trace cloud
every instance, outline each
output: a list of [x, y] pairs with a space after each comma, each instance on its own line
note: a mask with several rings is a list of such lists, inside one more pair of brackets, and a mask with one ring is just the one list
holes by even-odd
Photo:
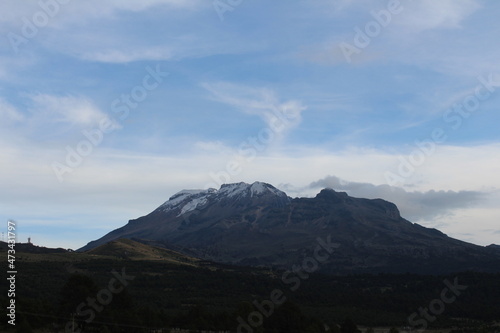
[[12, 122], [19, 122], [25, 119], [24, 115], [18, 111], [15, 107], [6, 101], [1, 97], [0, 98], [0, 119], [2, 119], [2, 125]]
[[428, 0], [422, 0], [420, 1], [409, 1], [403, 2], [404, 12], [400, 17], [396, 19], [397, 24], [408, 29], [414, 33], [422, 32], [426, 30], [437, 29], [453, 29], [460, 28], [463, 21], [481, 7], [476, 0], [442, 0], [438, 1]]
[[[140, 2], [133, 0], [112, 0], [107, 2], [115, 8], [121, 10], [137, 11], [141, 11], [151, 7], [161, 5], [165, 5], [177, 8], [192, 9], [196, 8], [198, 6], [203, 5], [203, 0], [145, 0]], [[97, 5], [103, 3], [96, 0], [90, 1]]]
[[[451, 29], [460, 28], [463, 21], [468, 17], [482, 7], [477, 0], [439, 0], [441, 1], [425, 0], [416, 1], [408, 0], [401, 0], [396, 8], [401, 8], [402, 12], [392, 16], [397, 25], [404, 27], [415, 33], [433, 29]], [[344, 0], [342, 1], [329, 2], [328, 7], [332, 8], [337, 11], [353, 12], [351, 11], [370, 13], [372, 10], [376, 12], [387, 9], [389, 1], [385, 0], [375, 1], [354, 1]]]
[[274, 92], [266, 88], [255, 88], [224, 82], [218, 82], [216, 83], [203, 83], [202, 86], [211, 93], [214, 100], [232, 106], [245, 113], [258, 116], [263, 119], [268, 127], [281, 133], [289, 130], [299, 125], [302, 120], [302, 112], [307, 109], [300, 101], [292, 100], [281, 102]]
[[[128, 0], [109, 0], [105, 1], [91, 0], [85, 1], [72, 1], [58, 5], [44, 7], [56, 12], [56, 20], [62, 20], [65, 22], [81, 22], [91, 18], [111, 16], [118, 11], [140, 12], [156, 6], [166, 6], [175, 9], [183, 9], [192, 10], [207, 6], [202, 0], [146, 0], [142, 1]], [[2, 4], [3, 10], [0, 16], [0, 23], [21, 24], [21, 17], [26, 17], [29, 19], [36, 13], [44, 10], [40, 4], [46, 1], [26, 1], [4, 0]], [[55, 23], [51, 21], [48, 24]]]
[[376, 185], [368, 183], [352, 182], [343, 180], [334, 176], [329, 176], [311, 183], [308, 187], [314, 189], [327, 187], [335, 190], [346, 191], [351, 195], [356, 197], [375, 198], [381, 198], [395, 203], [402, 213], [403, 217], [414, 221], [435, 219], [450, 214], [453, 210], [465, 208], [473, 206], [485, 198], [486, 193], [475, 191], [437, 191], [433, 190], [425, 191], [408, 191], [402, 188], [386, 185]]
[[[496, 233], [479, 233], [476, 223], [470, 221], [480, 221], [480, 226], [496, 230], [500, 211], [493, 204], [500, 199], [492, 200], [492, 207], [483, 207], [481, 200], [491, 190], [477, 191], [432, 191], [421, 187], [416, 192], [372, 184], [378, 180], [382, 180], [384, 171], [395, 157], [373, 150], [359, 149], [334, 153], [317, 147], [308, 146], [289, 148], [284, 151], [265, 152], [247, 164], [241, 166], [241, 172], [229, 177], [220, 176], [221, 172], [226, 172], [228, 163], [233, 159], [233, 152], [216, 141], [197, 144], [194, 150], [178, 154], [151, 153], [134, 150], [123, 150], [100, 147], [66, 178], [64, 183], [59, 183], [50, 165], [55, 160], [64, 163], [66, 153], [62, 146], [48, 146], [41, 140], [16, 142], [10, 137], [0, 137], [0, 155], [6, 158], [0, 165], [0, 181], [9, 191], [0, 192], [0, 219], [17, 218], [23, 225], [26, 233], [32, 233], [32, 224], [50, 225], [59, 220], [61, 231], [75, 229], [72, 236], [73, 245], [67, 247], [79, 247], [113, 229], [122, 226], [129, 219], [145, 215], [153, 210], [181, 189], [206, 187], [215, 181], [214, 176], [228, 182], [244, 181], [250, 183], [258, 180], [270, 183], [285, 191], [291, 196], [314, 196], [320, 188], [329, 187], [349, 192], [353, 196], [374, 198], [379, 197], [397, 203], [404, 217], [416, 223], [421, 216], [437, 219], [418, 223], [433, 227], [444, 224], [443, 232], [461, 238], [460, 233], [471, 233], [475, 235], [470, 241], [483, 244], [495, 242]], [[488, 184], [499, 187], [497, 172], [499, 147], [474, 147], [451, 154], [442, 152], [443, 165], [433, 168], [429, 175], [430, 179], [440, 179], [441, 183], [432, 181], [434, 188], [449, 188], [457, 185], [465, 188], [479, 184]], [[464, 170], [475, 170], [476, 177], [465, 177], [459, 162], [472, 151], [483, 153], [469, 158], [478, 165], [463, 165]], [[330, 174], [332, 169], [343, 177], [326, 177], [318, 181], [319, 176]], [[346, 182], [341, 179], [355, 179], [360, 182]], [[89, 229], [96, 230], [88, 235]]]
[[[323, 38], [321, 42], [315, 42], [302, 46], [302, 50], [297, 53], [299, 57], [321, 65], [334, 66], [348, 63], [352, 65], [364, 65], [394, 61], [416, 65], [431, 66], [437, 71], [455, 74], [464, 72], [476, 76], [484, 69], [494, 70], [493, 59], [488, 59], [495, 48], [487, 36], [468, 33], [476, 28], [466, 20], [482, 7], [476, 0], [446, 0], [440, 1], [426, 0], [418, 1], [402, 0], [399, 7], [402, 11], [389, 17], [388, 23], [381, 27], [381, 33], [363, 37], [354, 30], [358, 28], [365, 32], [368, 25], [377, 22], [373, 15], [377, 13], [387, 12], [388, 1], [345, 1], [341, 9], [344, 13], [345, 24], [346, 28], [337, 30]], [[339, 47], [344, 42], [358, 49], [352, 54], [344, 48]], [[478, 48], [483, 48], [488, 44], [488, 52], [477, 52]], [[486, 22], [483, 29], [491, 29]], [[460, 36], [459, 43], [456, 36]], [[462, 65], [469, 62], [468, 66]]]
[[[222, 42], [211, 37], [225, 33], [215, 27], [207, 27], [203, 29], [204, 36], [199, 36], [198, 24], [184, 24], [186, 18], [199, 17], [202, 9], [213, 10], [211, 3], [199, 0], [102, 1], [91, 0], [87, 1], [72, 1], [65, 4], [50, 6], [50, 16], [44, 25], [36, 29], [36, 33], [14, 48], [20, 50], [19, 54], [26, 55], [30, 50], [47, 49], [56, 54], [61, 53], [83, 60], [107, 63], [124, 63], [147, 60], [168, 60], [220, 52], [218, 48]], [[44, 2], [22, 2], [6, 1], [2, 9], [6, 14], [0, 16], [0, 31], [4, 35], [11, 33], [23, 37], [27, 21], [32, 23], [34, 17], [46, 16], [47, 7], [39, 5]], [[158, 38], [160, 30], [163, 38]], [[225, 42], [228, 47], [233, 43]], [[0, 78], [3, 73], [0, 67]], [[13, 51], [12, 56], [18, 56]], [[141, 24], [145, 20], [148, 24]]]
[[201, 152], [214, 153], [221, 153], [219, 152], [231, 153], [232, 151], [228, 146], [224, 145], [224, 143], [220, 141], [199, 141], [194, 144], [194, 148]]
[[101, 120], [109, 117], [88, 99], [84, 97], [68, 96], [57, 96], [45, 94], [39, 94], [31, 96], [33, 104], [31, 110], [34, 119], [46, 118], [49, 122], [63, 123], [71, 125], [84, 126], [88, 126], [96, 124]]
[[101, 51], [85, 52], [80, 56], [83, 60], [100, 62], [105, 63], [126, 63], [135, 61], [150, 60], [166, 60], [171, 59], [173, 55], [172, 51], [167, 48], [152, 48], [150, 49], [135, 49], [126, 51], [122, 50], [114, 49]]

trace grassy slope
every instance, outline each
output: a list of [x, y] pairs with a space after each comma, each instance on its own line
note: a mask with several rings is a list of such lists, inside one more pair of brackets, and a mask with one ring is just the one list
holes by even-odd
[[[349, 315], [359, 324], [372, 325], [403, 325], [410, 314], [439, 296], [444, 286], [443, 281], [445, 277], [406, 275], [385, 275], [340, 277], [316, 274], [302, 281], [299, 290], [293, 291], [281, 279], [281, 274], [262, 269], [233, 267], [204, 262], [175, 252], [149, 246], [129, 240], [119, 240], [102, 246], [86, 253], [67, 252], [63, 253], [17, 253], [18, 279], [18, 301], [29, 301], [26, 312], [43, 314], [44, 309], [57, 308], [60, 290], [71, 273], [81, 273], [91, 276], [100, 288], [104, 288], [112, 277], [111, 271], [125, 269], [128, 274], [136, 277], [126, 289], [138, 306], [149, 306], [173, 314], [196, 305], [203, 305], [211, 311], [233, 311], [243, 302], [269, 299], [270, 292], [276, 289], [282, 290], [287, 298], [300, 305], [307, 314], [317, 316], [327, 323], [339, 322]], [[450, 318], [466, 317], [480, 319], [488, 319], [487, 312], [500, 307], [499, 275], [467, 273], [459, 275], [460, 282], [468, 285], [469, 289], [453, 304], [449, 305], [439, 320], [444, 325], [450, 325]], [[0, 281], [2, 291], [7, 287], [5, 281]], [[454, 276], [448, 276], [452, 281]]]

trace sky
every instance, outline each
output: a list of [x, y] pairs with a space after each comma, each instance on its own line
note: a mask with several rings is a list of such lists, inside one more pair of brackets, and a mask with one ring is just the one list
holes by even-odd
[[430, 228], [437, 228], [452, 237], [479, 245], [500, 244], [500, 65], [500, 20], [500, 2], [489, 0], [315, 0], [250, 0], [50, 0], [30, 1], [4, 0], [0, 13], [0, 217], [3, 241], [7, 239], [7, 221], [16, 221], [16, 240], [43, 246], [77, 249], [136, 218], [146, 215], [182, 189], [218, 188], [225, 183], [260, 181], [270, 183], [293, 197], [312, 197], [326, 186], [356, 197], [382, 198], [397, 204], [404, 218]]

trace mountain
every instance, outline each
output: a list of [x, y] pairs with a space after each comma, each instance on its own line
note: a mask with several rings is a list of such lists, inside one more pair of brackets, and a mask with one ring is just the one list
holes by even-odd
[[500, 254], [500, 245], [492, 244], [486, 247], [493, 252], [495, 252], [499, 254]]
[[[171, 197], [168, 201], [146, 216], [131, 221], [126, 225], [83, 247], [80, 251], [86, 251], [119, 238], [127, 238], [170, 249], [189, 255], [217, 262], [251, 266], [272, 266], [290, 269], [293, 265], [309, 265], [326, 273], [356, 273], [377, 272], [398, 273], [405, 272], [437, 274], [469, 270], [500, 272], [500, 254], [490, 249], [454, 239], [435, 229], [430, 229], [408, 221], [401, 217], [395, 204], [379, 199], [364, 199], [351, 197], [343, 192], [337, 192], [332, 189], [324, 189], [314, 198], [291, 198], [270, 184], [256, 182], [252, 184], [243, 183], [222, 185], [220, 189], [196, 190], [184, 190]], [[315, 257], [324, 259], [320, 263], [311, 259]]]

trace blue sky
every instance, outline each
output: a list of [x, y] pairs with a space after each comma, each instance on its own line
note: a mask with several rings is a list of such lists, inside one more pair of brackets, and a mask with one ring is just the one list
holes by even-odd
[[303, 1], [151, 0], [72, 1], [68, 0], [14, 1], [3, 1], [0, 17], [0, 168], [0, 219], [18, 221], [18, 240], [24, 243], [29, 235], [37, 245], [78, 248], [133, 219], [147, 214], [183, 188], [219, 187], [223, 182], [269, 182], [293, 196], [313, 196], [323, 187], [330, 187], [359, 197], [382, 198], [395, 202], [405, 218], [429, 227], [435, 227], [456, 238], [482, 245], [500, 242], [500, 177], [497, 170], [500, 165], [500, 85], [499, 2], [470, 0]]

